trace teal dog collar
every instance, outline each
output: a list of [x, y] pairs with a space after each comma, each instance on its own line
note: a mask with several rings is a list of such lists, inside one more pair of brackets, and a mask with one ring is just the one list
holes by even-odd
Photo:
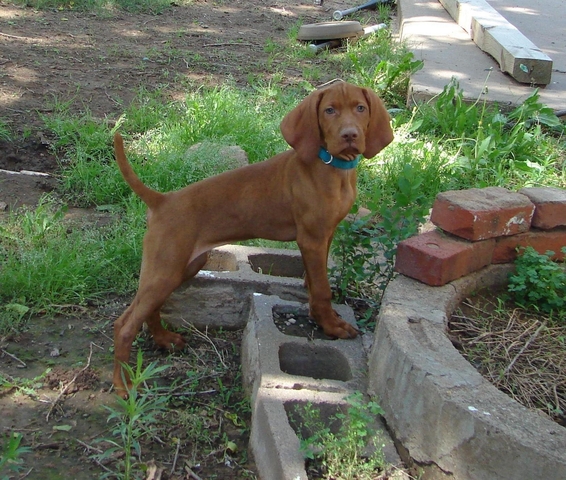
[[347, 161], [333, 156], [325, 149], [322, 146], [319, 151], [319, 157], [323, 162], [324, 164], [333, 166], [333, 167], [346, 170], [356, 168], [362, 156], [363, 155], [358, 155], [355, 159], [351, 161]]

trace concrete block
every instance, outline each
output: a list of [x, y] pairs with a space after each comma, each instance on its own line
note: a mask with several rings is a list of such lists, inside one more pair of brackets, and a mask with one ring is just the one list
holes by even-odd
[[483, 267], [490, 264], [494, 245], [493, 239], [476, 242], [469, 242], [450, 236], [438, 231], [434, 231], [409, 238], [399, 243], [396, 256], [395, 269], [398, 272], [421, 281], [429, 285], [439, 286], [478, 270]]
[[268, 389], [262, 389], [252, 408], [253, 412], [252, 427], [250, 437], [250, 448], [261, 480], [307, 480], [305, 469], [305, 461], [300, 451], [300, 441], [289, 423], [283, 402], [275, 395], [276, 391]]
[[560, 226], [566, 226], [566, 190], [552, 187], [527, 187], [519, 190], [520, 194], [526, 195], [535, 206], [535, 210], [532, 220], [532, 226], [539, 229], [548, 230]]
[[[323, 421], [329, 421], [330, 417], [339, 411], [346, 412], [347, 397], [356, 392], [366, 393], [367, 385], [367, 360], [361, 338], [346, 340], [328, 340], [287, 335], [281, 332], [274, 321], [273, 311], [282, 308], [300, 308], [300, 303], [285, 301], [275, 296], [254, 294], [248, 322], [242, 341], [242, 370], [244, 387], [251, 397], [252, 411], [252, 428], [250, 446], [261, 480], [305, 480], [304, 460], [299, 451], [299, 441], [295, 430], [300, 428], [301, 420], [295, 406], [309, 403], [319, 410]], [[400, 460], [392, 440], [380, 419], [376, 418], [376, 427], [383, 432], [380, 439], [387, 462], [399, 464]], [[352, 309], [343, 305], [333, 306], [345, 320], [355, 324]]]
[[471, 189], [445, 192], [438, 194], [433, 205], [431, 221], [443, 230], [471, 241], [484, 240], [490, 238], [521, 233], [529, 230], [534, 210], [534, 206], [527, 197], [500, 187], [489, 187], [481, 189]]
[[566, 227], [559, 227], [552, 230], [531, 230], [525, 233], [508, 237], [502, 237], [497, 240], [493, 252], [492, 263], [503, 263], [514, 262], [518, 255], [517, 248], [531, 246], [539, 253], [544, 254], [549, 250], [554, 252], [552, 259], [558, 261], [564, 261], [565, 256], [561, 249], [566, 246]]
[[245, 327], [249, 312], [251, 295], [255, 292], [271, 295], [276, 295], [284, 299], [305, 302], [309, 297], [304, 285], [304, 268], [300, 251], [226, 245], [212, 250], [206, 265], [194, 278], [184, 283], [171, 295], [162, 309], [162, 319], [175, 326], [182, 326], [183, 322], [190, 322], [200, 329], [211, 328], [236, 329]]
[[[282, 333], [275, 324], [273, 318], [273, 309], [279, 306], [301, 306], [296, 302], [285, 301], [275, 296], [254, 294], [249, 319], [245, 329], [242, 341], [242, 368], [244, 388], [250, 393], [253, 402], [259, 388], [265, 388], [338, 392], [346, 394], [356, 391], [366, 392], [366, 359], [361, 338], [342, 340], [328, 340], [291, 336]], [[352, 310], [344, 305], [334, 305], [335, 310], [347, 321], [355, 325], [355, 321]]]
[[[306, 480], [305, 460], [300, 450], [300, 443], [298, 432], [301, 433], [303, 420], [299, 406], [310, 404], [320, 412], [321, 420], [333, 430], [339, 427], [329, 419], [338, 412], [346, 413], [348, 404], [347, 399], [348, 394], [308, 390], [281, 390], [261, 387], [258, 391], [252, 406], [253, 416], [250, 446], [261, 480]], [[379, 432], [377, 439], [382, 447], [386, 461], [393, 465], [399, 465], [401, 460], [381, 418], [376, 418], [374, 428]], [[403, 476], [393, 477], [400, 480], [408, 478]], [[309, 435], [303, 431], [303, 435]]]

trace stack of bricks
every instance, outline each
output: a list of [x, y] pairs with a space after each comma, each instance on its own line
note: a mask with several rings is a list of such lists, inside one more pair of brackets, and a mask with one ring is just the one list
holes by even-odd
[[538, 253], [554, 252], [553, 260], [564, 261], [564, 254], [561, 250], [566, 244], [566, 190], [550, 187], [524, 188], [515, 193], [500, 187], [444, 192], [438, 195], [432, 208], [431, 221], [438, 229], [415, 236], [401, 242], [398, 246], [395, 271], [432, 286], [440, 286], [492, 264], [513, 262], [516, 258], [520, 247], [532, 246]]

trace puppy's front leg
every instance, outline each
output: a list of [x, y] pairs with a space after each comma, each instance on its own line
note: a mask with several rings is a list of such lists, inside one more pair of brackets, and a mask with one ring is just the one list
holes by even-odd
[[309, 292], [309, 299], [310, 315], [329, 337], [338, 338], [355, 338], [358, 332], [354, 327], [340, 317], [333, 309], [331, 303], [332, 295], [327, 273], [328, 241], [306, 237], [296, 239], [301, 251], [306, 271], [306, 279]]

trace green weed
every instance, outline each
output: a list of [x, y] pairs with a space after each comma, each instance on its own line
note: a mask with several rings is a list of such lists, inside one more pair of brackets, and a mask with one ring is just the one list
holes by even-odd
[[31, 379], [12, 377], [6, 374], [0, 374], [0, 386], [4, 389], [15, 389], [19, 394], [26, 395], [33, 398], [37, 398], [37, 390], [43, 387], [43, 381], [46, 376], [52, 369], [48, 369], [41, 374]]
[[115, 407], [104, 406], [110, 413], [108, 419], [113, 425], [111, 433], [113, 438], [105, 438], [98, 441], [108, 443], [112, 446], [100, 454], [92, 456], [98, 463], [102, 463], [117, 453], [124, 453], [123, 458], [118, 461], [117, 471], [103, 476], [102, 478], [108, 478], [115, 475], [122, 479], [127, 480], [132, 479], [136, 462], [141, 463], [142, 459], [141, 439], [152, 435], [161, 417], [166, 412], [170, 397], [165, 394], [160, 394], [156, 386], [141, 388], [156, 378], [159, 373], [169, 368], [168, 365], [159, 366], [154, 362], [143, 369], [143, 355], [139, 349], [135, 369], [126, 364], [122, 365], [123, 370], [128, 374], [133, 386], [127, 390], [128, 395], [127, 399], [117, 398]]
[[[22, 464], [24, 460], [20, 457], [32, 450], [28, 447], [21, 446], [22, 435], [18, 433], [14, 432], [3, 438], [3, 445], [0, 451], [0, 472], [12, 471], [15, 475], [22, 471], [23, 467]], [[14, 477], [2, 473], [1, 480], [7, 480]]]
[[[547, 313], [554, 312], [560, 312], [566, 304], [566, 269], [551, 259], [555, 252], [548, 251], [545, 255], [540, 254], [531, 247], [525, 247], [515, 261], [516, 272], [509, 276], [508, 290], [512, 295], [516, 303], [524, 308], [533, 309]], [[566, 246], [562, 250], [566, 255]]]
[[340, 411], [327, 419], [323, 419], [320, 410], [310, 403], [296, 406], [295, 410], [291, 414], [291, 418], [297, 427], [301, 445], [301, 450], [306, 459], [310, 460], [310, 465], [319, 469], [324, 478], [368, 480], [375, 478], [376, 473], [383, 471], [387, 465], [383, 455], [380, 435], [376, 425], [376, 417], [384, 413], [376, 402], [364, 400], [362, 394], [358, 392], [347, 398], [348, 405], [345, 413]]
[[556, 175], [555, 166], [561, 152], [544, 132], [554, 129], [562, 130], [560, 122], [551, 109], [540, 103], [538, 94], [536, 90], [520, 105], [507, 114], [494, 106], [478, 101], [472, 104], [466, 103], [458, 82], [453, 79], [433, 103], [419, 107], [419, 113], [413, 117], [413, 131], [428, 135], [435, 135], [439, 141], [443, 141], [453, 154], [453, 159], [448, 168], [453, 180], [452, 189], [476, 187], [521, 185], [527, 182], [538, 183]]
[[350, 221], [343, 221], [338, 227], [332, 249], [333, 257], [338, 265], [330, 270], [334, 279], [336, 289], [340, 299], [350, 296], [366, 298], [372, 300], [374, 307], [378, 306], [386, 287], [394, 275], [394, 262], [397, 246], [400, 241], [416, 234], [419, 226], [424, 220], [429, 208], [426, 197], [421, 192], [423, 179], [411, 164], [405, 164], [403, 170], [398, 177], [392, 204], [381, 204], [381, 192], [376, 193], [375, 198], [366, 203], [372, 214]]

